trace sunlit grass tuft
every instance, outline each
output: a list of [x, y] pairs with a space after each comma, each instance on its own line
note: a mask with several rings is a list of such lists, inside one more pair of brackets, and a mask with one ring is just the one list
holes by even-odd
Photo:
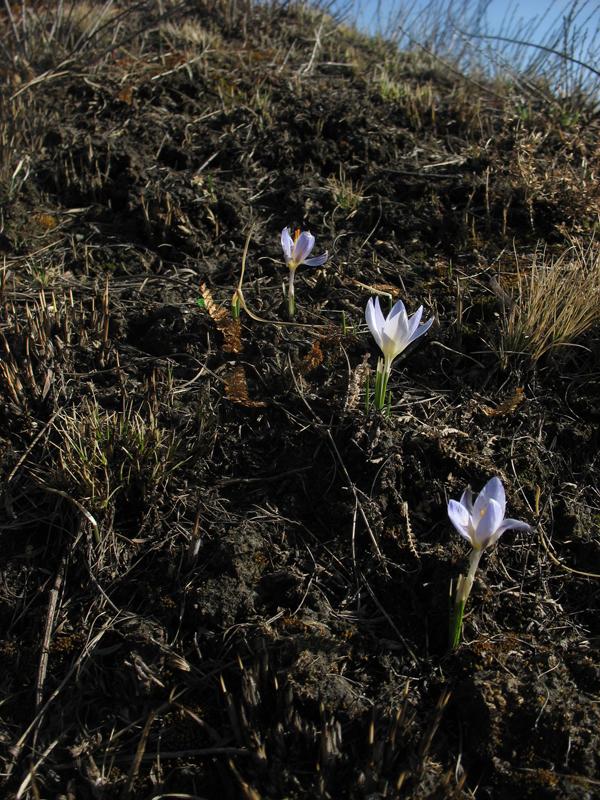
[[166, 490], [171, 475], [176, 467], [176, 446], [173, 434], [161, 428], [153, 416], [147, 420], [138, 412], [129, 407], [120, 412], [104, 411], [95, 400], [86, 400], [79, 408], [65, 410], [56, 418], [54, 444], [56, 452], [56, 465], [52, 474], [39, 477], [43, 483], [66, 492], [92, 513], [100, 516], [120, 498], [127, 503], [147, 504]]
[[527, 354], [534, 363], [558, 347], [576, 344], [576, 340], [600, 321], [600, 249], [595, 239], [586, 244], [578, 240], [573, 240], [570, 246], [557, 258], [548, 258], [544, 249], [537, 250], [530, 268], [518, 271], [516, 296], [507, 310], [504, 321], [500, 347], [502, 360], [506, 362], [514, 355]]
[[354, 180], [346, 175], [344, 168], [340, 164], [339, 171], [339, 177], [332, 175], [328, 178], [328, 183], [331, 194], [336, 206], [346, 214], [350, 215], [357, 210], [364, 197], [362, 184]]

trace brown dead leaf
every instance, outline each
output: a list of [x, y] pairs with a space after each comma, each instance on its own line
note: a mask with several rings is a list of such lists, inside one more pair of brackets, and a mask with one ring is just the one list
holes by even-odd
[[310, 351], [306, 354], [302, 360], [301, 368], [301, 373], [305, 374], [317, 368], [323, 361], [324, 356], [321, 347], [320, 341], [317, 338], [313, 343]]
[[377, 284], [373, 284], [372, 287], [375, 292], [390, 294], [393, 298], [399, 297], [402, 291], [397, 287], [391, 284], [387, 283], [379, 283]]
[[39, 213], [32, 216], [34, 220], [41, 228], [47, 231], [54, 229], [58, 224], [56, 217], [50, 214], [46, 213]]
[[366, 289], [375, 294], [379, 294], [390, 295], [394, 298], [399, 297], [402, 291], [397, 287], [388, 283], [366, 284], [355, 279], [350, 279], [349, 283], [363, 289]]
[[132, 106], [133, 100], [133, 85], [125, 85], [119, 92], [117, 96], [118, 100]]
[[210, 290], [204, 282], [200, 286], [200, 291], [207, 310], [215, 325], [223, 336], [223, 351], [229, 353], [241, 353], [243, 349], [241, 338], [241, 323], [239, 319], [233, 319], [228, 310], [216, 304], [213, 298]]
[[509, 398], [501, 403], [495, 408], [485, 405], [483, 405], [481, 409], [486, 416], [505, 416], [514, 412], [525, 400], [524, 391], [523, 387], [517, 387], [513, 395]]
[[224, 337], [223, 350], [227, 353], [241, 353], [243, 348], [241, 340], [241, 323], [239, 318], [235, 319], [228, 317], [227, 320], [227, 324], [220, 329]]
[[209, 314], [218, 327], [221, 321], [228, 316], [227, 310], [215, 303], [210, 290], [204, 282], [200, 286], [200, 291], [207, 310]]
[[267, 404], [263, 401], [256, 401], [250, 399], [245, 371], [243, 366], [238, 364], [233, 367], [228, 373], [224, 379], [225, 387], [225, 396], [230, 401], [249, 408], [254, 408], [265, 407]]

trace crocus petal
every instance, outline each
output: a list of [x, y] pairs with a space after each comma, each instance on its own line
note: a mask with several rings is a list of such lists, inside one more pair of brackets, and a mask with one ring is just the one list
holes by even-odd
[[371, 301], [373, 304], [375, 314], [374, 318], [378, 329], [381, 333], [383, 330], [386, 320], [381, 309], [379, 297], [375, 298], [371, 298]]
[[433, 324], [434, 318], [432, 317], [424, 323], [420, 325], [416, 331], [411, 335], [410, 340], [412, 342], [419, 338], [421, 336], [428, 331], [432, 324]]
[[328, 253], [327, 251], [320, 256], [311, 258], [304, 259], [304, 263], [308, 266], [312, 266], [317, 267], [323, 265], [327, 261], [328, 257]]
[[408, 323], [408, 328], [409, 336], [411, 339], [417, 329], [423, 313], [423, 306], [420, 306], [414, 314], [409, 318]]
[[369, 304], [371, 308], [371, 316], [372, 322], [378, 333], [379, 341], [381, 340], [381, 336], [385, 323], [385, 318], [381, 310], [379, 298], [370, 298]]
[[379, 297], [369, 299], [365, 314], [370, 330], [381, 349], [388, 364], [388, 369], [392, 360], [398, 356], [410, 343], [412, 339], [417, 337], [426, 332], [432, 323], [432, 319], [418, 327], [422, 313], [422, 307], [409, 319], [403, 302], [398, 300], [386, 318], [381, 311]]
[[399, 338], [394, 338], [388, 334], [384, 328], [381, 337], [382, 340], [381, 349], [385, 357], [390, 363], [405, 349], [407, 342]]
[[486, 483], [475, 502], [474, 512], [478, 516], [481, 510], [487, 503], [491, 499], [495, 500], [501, 508], [503, 517], [506, 509], [506, 498], [504, 489], [502, 483], [498, 477], [494, 477]]
[[405, 349], [409, 342], [408, 331], [408, 317], [404, 307], [400, 302], [401, 308], [397, 308], [398, 302], [392, 310], [385, 321], [383, 329], [383, 333], [395, 342], [396, 346], [396, 355]]
[[[490, 539], [497, 531], [503, 520], [503, 510], [497, 501], [493, 499], [489, 499], [487, 504], [481, 512], [478, 518], [473, 520], [476, 524], [474, 537], [476, 546], [483, 548], [490, 544]], [[475, 504], [475, 510], [477, 507], [477, 500]]]
[[314, 246], [315, 242], [315, 238], [310, 232], [302, 232], [294, 244], [293, 253], [293, 258], [297, 265], [304, 263], [306, 257], [308, 257]]
[[470, 531], [470, 517], [468, 512], [464, 505], [454, 500], [450, 500], [448, 504], [448, 515], [450, 520], [459, 534], [472, 544], [472, 539]]
[[281, 244], [286, 261], [286, 262], [290, 260], [292, 256], [293, 241], [290, 235], [289, 230], [286, 226], [281, 233]]
[[379, 318], [382, 317], [381, 310], [379, 306], [378, 298], [370, 298], [367, 304], [365, 312], [365, 318], [368, 326], [378, 346], [383, 350], [383, 344], [381, 334], [381, 330], [383, 326], [379, 324]]
[[470, 487], [467, 487], [464, 491], [462, 495], [460, 500], [460, 504], [464, 506], [467, 510], [469, 514], [473, 514], [473, 493]]
[[386, 331], [390, 336], [394, 336], [396, 331], [402, 331], [403, 339], [407, 336], [409, 327], [408, 320], [408, 316], [404, 305], [402, 301], [398, 300], [393, 307], [385, 321], [385, 325]]
[[524, 522], [509, 518], [506, 518], [500, 525], [493, 536], [493, 541], [489, 542], [492, 544], [507, 530], [514, 530], [531, 531], [531, 526]]
[[391, 309], [388, 319], [392, 318], [398, 314], [401, 313], [407, 314], [405, 307], [402, 301], [398, 300]]
[[500, 525], [498, 530], [502, 532], [509, 529], [518, 530], [529, 531], [533, 528], [528, 523], [514, 519], [510, 518], [506, 518]]

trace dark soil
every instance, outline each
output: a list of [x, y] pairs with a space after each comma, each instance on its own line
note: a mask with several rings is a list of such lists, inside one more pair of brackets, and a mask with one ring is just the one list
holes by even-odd
[[[600, 795], [600, 493], [600, 344], [597, 328], [534, 362], [526, 353], [502, 356], [502, 336], [518, 273], [544, 244], [549, 259], [573, 236], [591, 239], [598, 217], [598, 118], [538, 90], [460, 77], [425, 54], [403, 54], [307, 10], [255, 8], [200, 0], [185, 5], [151, 4], [112, 20], [77, 48], [73, 18], [45, 48], [30, 19], [31, 49], [2, 70], [0, 139], [2, 302], [0, 345], [1, 569], [0, 618], [2, 774], [13, 798], [494, 798], [592, 798]], [[507, 533], [482, 562], [468, 608], [462, 646], [448, 653], [449, 586], [465, 568], [469, 550], [449, 524], [445, 505], [469, 484], [477, 491], [495, 474], [505, 482], [509, 515], [532, 523], [532, 533]], [[422, 303], [437, 322], [393, 367], [391, 415], [364, 412], [365, 355], [373, 371], [378, 352], [363, 322], [366, 301], [377, 290], [402, 298], [411, 313]], [[299, 267], [297, 281], [298, 315], [289, 324], [281, 288], [286, 276], [278, 236], [284, 227], [310, 229], [332, 257], [324, 268]], [[218, 306], [228, 311], [250, 233], [243, 293], [253, 317], [242, 311], [240, 336]], [[397, 90], [384, 89], [384, 69]]]

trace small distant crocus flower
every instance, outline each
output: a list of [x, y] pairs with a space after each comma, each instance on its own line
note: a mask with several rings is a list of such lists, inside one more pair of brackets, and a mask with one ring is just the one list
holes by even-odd
[[423, 305], [409, 318], [402, 300], [397, 301], [386, 318], [383, 314], [378, 297], [369, 299], [366, 307], [365, 316], [367, 324], [375, 340], [382, 352], [383, 358], [378, 361], [375, 391], [375, 404], [377, 409], [382, 409], [385, 404], [387, 385], [393, 361], [414, 341], [426, 332], [431, 326], [433, 322], [433, 317], [421, 324]]
[[464, 610], [483, 551], [493, 546], [505, 531], [511, 529], [528, 531], [532, 527], [524, 522], [510, 518], [505, 518], [506, 504], [505, 490], [499, 478], [495, 477], [488, 481], [474, 501], [472, 492], [470, 488], [465, 489], [459, 502], [451, 499], [448, 504], [448, 516], [458, 533], [469, 542], [472, 548], [468, 575], [460, 576], [457, 585], [454, 618], [451, 634], [452, 646], [456, 647], [460, 640]]
[[297, 229], [292, 238], [289, 228], [285, 227], [281, 233], [281, 244], [286, 264], [289, 270], [288, 297], [288, 309], [291, 317], [295, 312], [295, 298], [294, 281], [296, 269], [302, 264], [309, 266], [321, 266], [328, 260], [328, 251], [317, 257], [309, 257], [314, 247], [315, 238], [310, 232]]

